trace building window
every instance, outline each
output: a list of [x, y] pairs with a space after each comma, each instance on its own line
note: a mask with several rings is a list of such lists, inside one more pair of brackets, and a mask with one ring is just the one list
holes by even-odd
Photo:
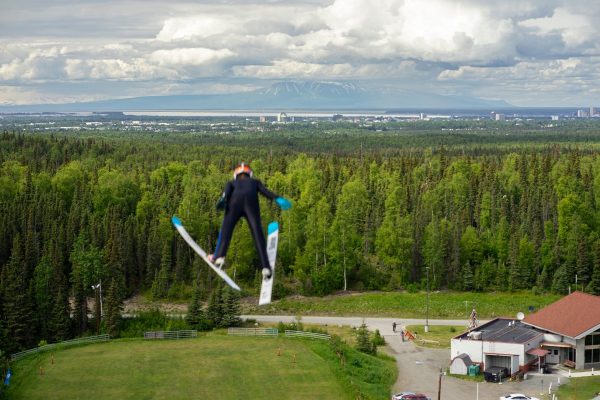
[[583, 361], [587, 364], [592, 363], [600, 363], [600, 349], [587, 349], [589, 350], [585, 350], [585, 361]]
[[600, 335], [599, 333], [595, 333], [593, 334], [587, 335], [585, 338], [585, 345], [588, 346], [596, 345], [600, 345]]
[[553, 352], [554, 356], [558, 356], [559, 355], [559, 351], [558, 349], [554, 349]]

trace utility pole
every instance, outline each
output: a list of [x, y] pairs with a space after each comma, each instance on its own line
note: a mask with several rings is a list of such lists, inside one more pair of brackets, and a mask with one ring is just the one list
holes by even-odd
[[441, 391], [442, 373], [442, 369], [440, 368], [439, 378], [438, 383], [438, 395], [437, 400], [441, 400]]
[[426, 267], [426, 291], [427, 289], [426, 296], [426, 321], [424, 329], [424, 332], [427, 333], [429, 332], [428, 318], [429, 316], [429, 267]]

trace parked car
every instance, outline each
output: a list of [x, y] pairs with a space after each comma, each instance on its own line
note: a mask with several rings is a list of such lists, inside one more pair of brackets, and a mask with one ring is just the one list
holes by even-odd
[[504, 396], [500, 397], [500, 400], [539, 400], [538, 398], [527, 396], [523, 394], [511, 394]]
[[406, 392], [402, 392], [392, 395], [391, 400], [430, 400], [432, 399], [423, 394], [420, 394], [412, 392], [404, 391]]
[[499, 382], [504, 379], [508, 377], [508, 369], [504, 367], [488, 367], [484, 372], [484, 377], [485, 381], [490, 382]]

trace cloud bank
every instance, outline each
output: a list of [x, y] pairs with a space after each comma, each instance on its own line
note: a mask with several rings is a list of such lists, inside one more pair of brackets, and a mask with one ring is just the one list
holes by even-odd
[[[174, 1], [167, 4], [153, 0], [99, 1], [79, 2], [59, 0], [48, 6], [38, 0], [6, 1], [0, 20], [0, 87], [9, 88], [0, 92], [0, 103], [24, 103], [77, 98], [81, 100], [151, 94], [160, 88], [170, 93], [208, 93], [245, 90], [285, 79], [319, 79], [357, 81], [364, 85], [417, 89], [421, 88], [443, 94], [463, 94], [504, 99], [517, 105], [582, 105], [600, 101], [596, 83], [600, 77], [600, 3], [594, 0], [506, 0], [502, 2], [479, 0], [387, 0], [281, 1], [255, 2], [236, 0], [201, 4], [189, 1]], [[95, 89], [102, 84], [120, 90], [99, 92]], [[90, 91], [81, 90], [77, 84], [88, 84]]]

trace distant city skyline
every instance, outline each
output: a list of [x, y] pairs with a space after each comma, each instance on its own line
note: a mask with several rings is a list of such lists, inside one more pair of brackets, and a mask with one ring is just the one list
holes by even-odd
[[322, 0], [268, 1], [229, 0], [203, 2], [174, 0], [167, 3], [154, 0], [53, 0], [3, 0], [0, 6], [0, 105], [78, 102], [143, 96], [229, 93], [253, 91], [286, 80], [310, 80], [352, 82], [366, 88], [427, 92], [447, 96], [468, 96], [493, 100], [503, 100], [515, 106], [600, 107], [600, 2], [592, 0], [507, 0], [500, 2], [480, 0]]

